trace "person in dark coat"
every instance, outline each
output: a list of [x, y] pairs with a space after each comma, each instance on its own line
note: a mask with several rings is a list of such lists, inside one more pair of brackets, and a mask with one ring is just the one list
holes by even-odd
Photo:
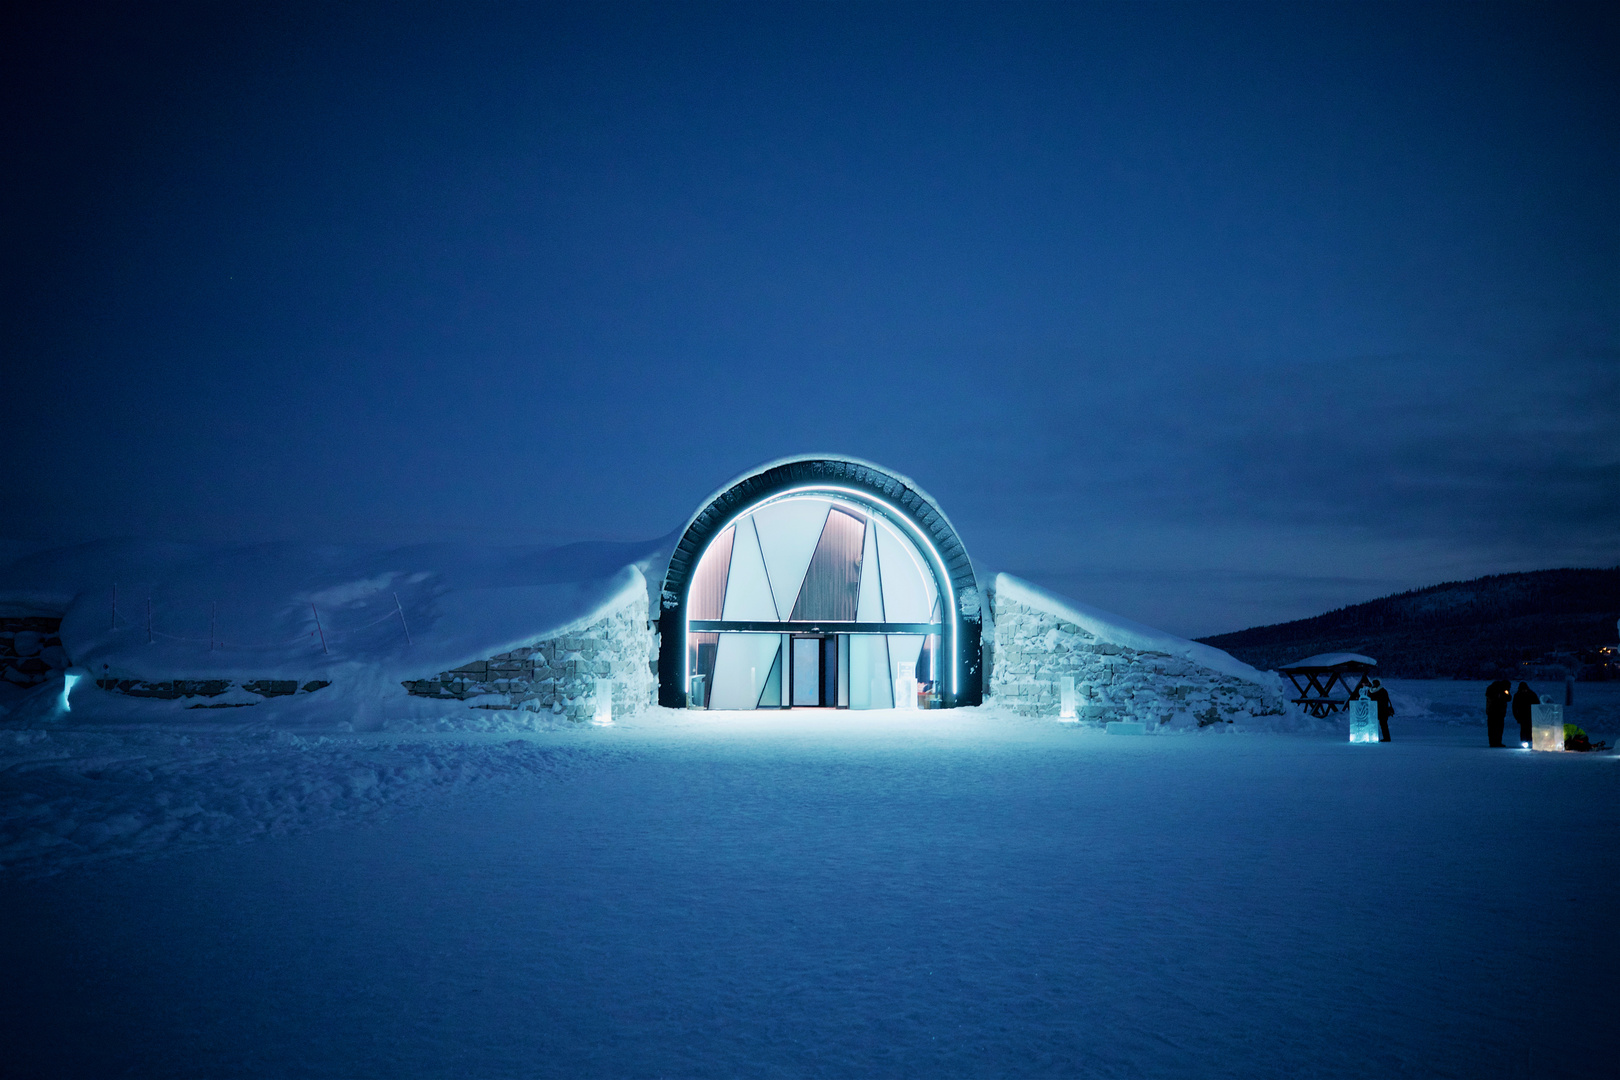
[[1505, 745], [1502, 740], [1505, 726], [1505, 719], [1513, 693], [1511, 681], [1503, 679], [1491, 683], [1486, 690], [1486, 708], [1489, 743], [1490, 747], [1501, 747]]
[[1521, 681], [1511, 703], [1512, 712], [1520, 727], [1522, 745], [1529, 746], [1532, 740], [1532, 706], [1541, 703], [1541, 699], [1525, 682]]
[[1367, 696], [1376, 703], [1380, 730], [1380, 741], [1385, 742], [1391, 741], [1389, 721], [1394, 715], [1394, 711], [1387, 689], [1383, 688], [1380, 680], [1374, 679], [1371, 684], [1373, 689]]

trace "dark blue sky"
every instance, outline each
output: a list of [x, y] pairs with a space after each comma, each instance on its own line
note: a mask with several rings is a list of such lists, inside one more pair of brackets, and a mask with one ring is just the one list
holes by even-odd
[[1611, 7], [1354, 5], [432, 7], [282, 4], [11, 9], [0, 37], [4, 124], [0, 336], [8, 474], [3, 535], [32, 542], [93, 538], [566, 541], [649, 537], [677, 528], [715, 486], [761, 460], [813, 449], [857, 454], [913, 476], [939, 499], [978, 562], [1180, 633], [1208, 633], [1304, 615], [1401, 588], [1496, 571], [1620, 562], [1620, 23]]

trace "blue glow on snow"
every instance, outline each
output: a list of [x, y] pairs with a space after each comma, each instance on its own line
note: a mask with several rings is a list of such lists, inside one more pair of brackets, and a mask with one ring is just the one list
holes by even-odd
[[60, 700], [61, 707], [64, 712], [71, 711], [70, 694], [73, 688], [82, 676], [77, 673], [67, 673], [64, 677], [64, 683]]

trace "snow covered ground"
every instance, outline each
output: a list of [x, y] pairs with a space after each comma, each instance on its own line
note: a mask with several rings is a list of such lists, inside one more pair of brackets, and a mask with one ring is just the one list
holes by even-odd
[[[648, 713], [608, 728], [474, 730], [421, 715], [356, 717], [319, 712], [320, 700], [204, 714], [126, 700], [42, 727], [0, 723], [0, 1057], [7, 1076], [594, 1076], [1607, 1077], [1615, 1074], [1620, 960], [1613, 905], [1620, 868], [1620, 757], [1485, 749], [1481, 683], [1394, 683], [1396, 743], [1350, 747], [1341, 734], [1247, 731], [1128, 738], [982, 709], [927, 713]], [[1578, 683], [1572, 718], [1603, 739], [1620, 728], [1620, 688]]]

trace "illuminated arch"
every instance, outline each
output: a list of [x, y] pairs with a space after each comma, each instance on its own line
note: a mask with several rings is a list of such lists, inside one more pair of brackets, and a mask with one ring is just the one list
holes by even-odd
[[913, 542], [928, 564], [941, 600], [942, 699], [946, 707], [981, 703], [982, 694], [980, 593], [970, 560], [953, 527], [934, 501], [909, 479], [859, 459], [810, 455], [774, 461], [737, 479], [708, 499], [689, 521], [673, 551], [663, 583], [658, 621], [660, 640], [658, 668], [660, 704], [673, 708], [686, 705], [688, 649], [687, 597], [698, 565], [710, 544], [734, 522], [773, 501], [805, 495], [819, 495], [856, 504], [885, 519]]

